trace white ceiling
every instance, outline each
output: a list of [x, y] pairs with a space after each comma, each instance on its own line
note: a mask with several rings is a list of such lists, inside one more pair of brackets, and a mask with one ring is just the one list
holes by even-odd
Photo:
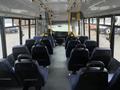
[[49, 7], [49, 9], [53, 11], [53, 15], [54, 19], [53, 17], [54, 20], [62, 21], [67, 20], [67, 11], [68, 5], [67, 0], [42, 0], [43, 3]]
[[38, 15], [39, 13], [39, 5], [35, 3], [33, 3], [29, 0], [0, 0], [0, 15], [9, 16], [15, 16], [26, 17], [24, 16], [28, 17], [31, 16], [29, 17], [34, 17]]
[[107, 15], [112, 14], [120, 14], [120, 0], [81, 0], [80, 6], [82, 7], [80, 7], [82, 12], [83, 12], [86, 17], [95, 16]]
[[[96, 16], [112, 14], [120, 14], [120, 0], [69, 0], [73, 2], [76, 1], [76, 2], [73, 6], [73, 3], [71, 4], [68, 3], [68, 0], [41, 0], [46, 6], [51, 10], [53, 11], [54, 19], [52, 20], [63, 21], [64, 21], [68, 19], [68, 17], [67, 12], [68, 8], [73, 7], [71, 8], [72, 10], [70, 11], [78, 11], [79, 9], [83, 12], [84, 16], [88, 17], [89, 16]], [[32, 2], [32, 0], [0, 0], [0, 15], [9, 16], [19, 16], [26, 17], [24, 16], [29, 17], [27, 16], [34, 17], [38, 17], [40, 14], [45, 12], [46, 11], [42, 9], [44, 8], [40, 8], [40, 2], [38, 2], [39, 0], [35, 0], [36, 2]]]

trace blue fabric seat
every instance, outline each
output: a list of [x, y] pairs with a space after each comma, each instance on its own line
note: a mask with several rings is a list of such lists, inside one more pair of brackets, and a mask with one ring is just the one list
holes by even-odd
[[45, 38], [41, 40], [41, 44], [42, 43], [47, 47], [49, 54], [53, 54], [53, 48], [51, 43], [49, 39], [45, 39]]
[[7, 59], [4, 59], [0, 60], [0, 87], [20, 87], [20, 83], [17, 76], [16, 75], [13, 67], [12, 67]]
[[68, 42], [72, 40], [77, 40], [77, 38], [76, 37], [72, 37], [68, 36], [65, 41], [65, 49], [67, 49]]
[[15, 60], [17, 60], [18, 55], [21, 54], [26, 54], [31, 55], [27, 47], [23, 45], [17, 45], [18, 46], [14, 46], [12, 49], [12, 53], [14, 57]]
[[40, 66], [37, 64], [37, 61], [33, 61], [32, 59], [20, 59], [19, 61], [18, 59], [15, 63], [15, 72], [18, 77], [20, 77], [21, 84], [24, 86], [23, 90], [26, 89], [28, 90], [28, 88], [33, 86], [37, 89], [36, 90], [42, 89], [40, 88], [43, 87], [45, 85], [46, 79], [45, 79], [43, 71], [41, 72]]
[[74, 49], [75, 48], [77, 44], [82, 44], [77, 40], [71, 40], [73, 41], [69, 41], [67, 46], [66, 53], [66, 57], [70, 57], [70, 54], [73, 48]]
[[73, 71], [73, 72], [77, 71], [81, 68], [86, 66], [86, 65], [89, 60], [89, 53], [88, 49], [84, 48], [74, 48], [71, 53], [70, 58], [68, 62], [68, 70]]
[[97, 46], [97, 42], [92, 40], [88, 40], [86, 41], [85, 42], [86, 47], [89, 51], [89, 55], [90, 57], [93, 51]]
[[[108, 72], [104, 69], [104, 65], [101, 61], [100, 63], [103, 65], [100, 65], [96, 64], [96, 66], [93, 62], [94, 65], [90, 64], [86, 65], [88, 66], [84, 68], [81, 68], [79, 72], [76, 74], [71, 74], [69, 77], [70, 84], [71, 88], [71, 90], [107, 90], [108, 84]], [[96, 67], [100, 67], [101, 68], [96, 68]]]
[[25, 43], [25, 45], [28, 49], [31, 54], [31, 49], [34, 44], [35, 44], [35, 40], [33, 39], [27, 39]]
[[98, 48], [98, 47], [94, 49], [90, 59], [92, 61], [96, 61], [97, 60], [102, 61], [105, 65], [106, 69], [108, 66], [109, 62], [110, 62], [112, 57], [111, 53], [111, 49], [103, 48]]
[[115, 72], [112, 78], [109, 83], [109, 87], [108, 90], [120, 90], [120, 66]]
[[48, 51], [46, 47], [47, 46], [41, 45], [36, 45], [38, 46], [34, 45], [32, 48], [32, 54], [31, 52], [32, 56], [32, 59], [38, 61], [39, 65], [44, 66], [44, 67], [49, 66], [51, 62], [50, 63], [50, 59]]
[[88, 36], [80, 36], [79, 39], [82, 44], [84, 44], [87, 39], [88, 41]]

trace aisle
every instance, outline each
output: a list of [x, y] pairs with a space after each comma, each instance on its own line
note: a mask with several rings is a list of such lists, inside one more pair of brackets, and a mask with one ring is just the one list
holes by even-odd
[[47, 83], [43, 89], [41, 90], [70, 90], [70, 88], [69, 83], [67, 78], [68, 72], [67, 71], [65, 61], [66, 63], [65, 50], [63, 46], [58, 46], [54, 48], [54, 53], [52, 57], [51, 64], [49, 71], [49, 74]]

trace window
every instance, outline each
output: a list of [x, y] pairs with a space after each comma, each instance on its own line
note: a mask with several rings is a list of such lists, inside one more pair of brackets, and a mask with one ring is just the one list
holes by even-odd
[[32, 39], [35, 35], [35, 25], [31, 25], [31, 37]]
[[116, 58], [119, 62], [120, 60], [120, 50], [119, 52], [120, 46], [120, 28], [115, 28], [115, 32], [114, 43], [114, 58]]
[[100, 29], [99, 34], [99, 47], [103, 47], [110, 48], [110, 34], [111, 32], [110, 27], [106, 26], [99, 26], [99, 31]]
[[17, 27], [12, 27], [10, 28], [5, 28], [6, 32], [5, 30], [6, 40], [7, 54], [8, 55], [12, 53], [12, 48], [15, 46], [20, 44], [20, 43], [19, 39], [20, 41], [19, 37], [20, 39], [19, 34], [19, 28]]
[[29, 36], [28, 32], [29, 34], [28, 30], [28, 26], [22, 26], [23, 39], [22, 41], [24, 41], [21, 43], [25, 44], [25, 41], [29, 38], [28, 34]]
[[105, 25], [111, 25], [111, 18], [105, 18]]
[[93, 19], [91, 17], [90, 19], [90, 23], [92, 24], [93, 23]]
[[116, 17], [116, 21], [115, 25], [120, 26], [120, 16], [116, 16], [115, 19]]
[[19, 26], [19, 19], [14, 19], [14, 26]]
[[93, 18], [93, 24], [96, 24], [97, 23], [97, 19], [95, 18]]
[[104, 18], [100, 18], [99, 20], [99, 24], [104, 24]]
[[28, 25], [28, 20], [25, 20], [25, 25]]
[[5, 21], [5, 27], [11, 27], [12, 25], [12, 19], [10, 18], [6, 18]]
[[89, 36], [89, 30], [88, 32], [89, 28], [88, 23], [88, 19], [85, 19], [85, 35], [88, 36]]
[[2, 53], [2, 49], [1, 38], [1, 34], [0, 36], [0, 58], [4, 57], [3, 56]]
[[31, 25], [32, 24], [35, 24], [35, 20], [30, 20]]
[[96, 25], [90, 25], [90, 38], [91, 40], [95, 40], [96, 42], [97, 31], [96, 33], [97, 29], [96, 31]]
[[25, 20], [21, 20], [21, 25], [25, 26], [23, 25], [25, 25]]

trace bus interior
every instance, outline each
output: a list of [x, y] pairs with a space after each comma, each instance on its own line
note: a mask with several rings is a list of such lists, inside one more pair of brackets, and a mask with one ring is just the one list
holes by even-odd
[[120, 90], [120, 28], [120, 0], [0, 0], [0, 90]]

